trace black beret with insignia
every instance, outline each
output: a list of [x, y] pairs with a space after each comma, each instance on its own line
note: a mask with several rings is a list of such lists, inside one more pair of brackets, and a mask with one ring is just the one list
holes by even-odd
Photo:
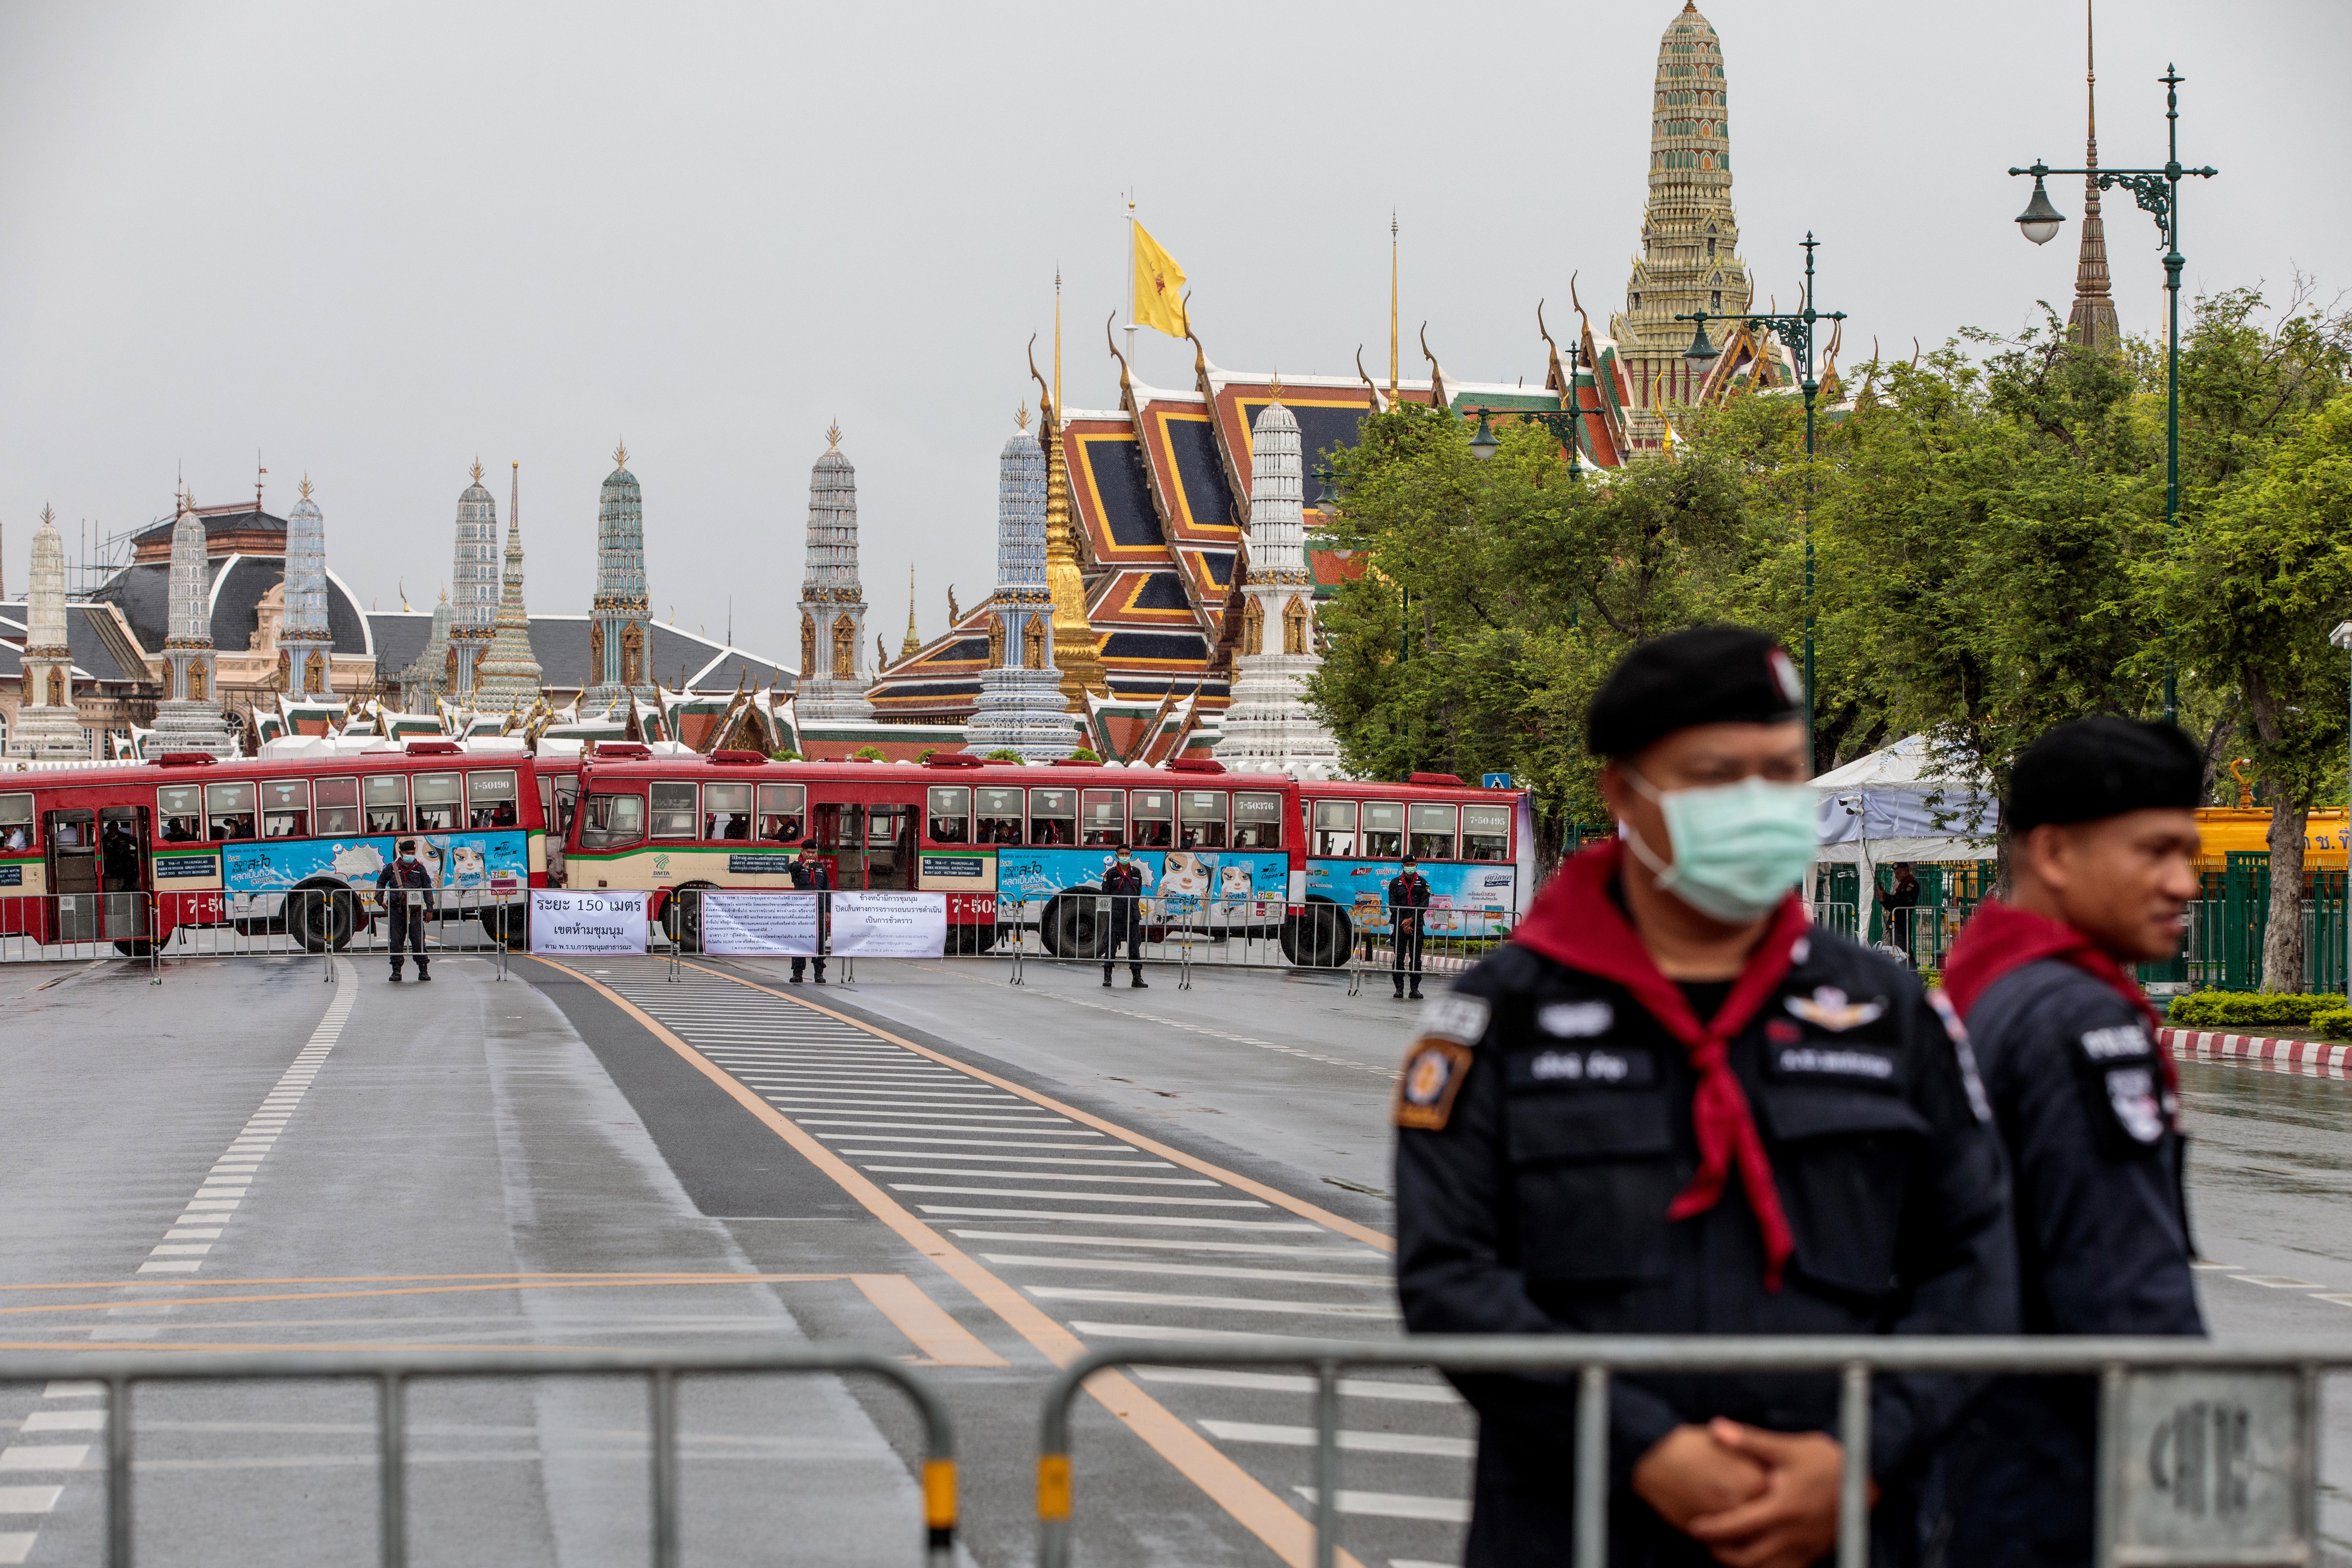
[[1586, 742], [1591, 752], [1604, 758], [1627, 756], [1677, 731], [1703, 724], [1727, 722], [1776, 724], [1802, 719], [1803, 687], [1788, 655], [1771, 636], [1746, 626], [1719, 626], [1691, 628], [1638, 644], [1622, 658], [1589, 707]]
[[2193, 809], [2203, 803], [2204, 756], [2193, 742], [2172, 724], [2096, 715], [2052, 728], [2027, 748], [2013, 766], [2004, 811], [2005, 826], [2015, 834], [2043, 825], [2096, 821], [2140, 809]]

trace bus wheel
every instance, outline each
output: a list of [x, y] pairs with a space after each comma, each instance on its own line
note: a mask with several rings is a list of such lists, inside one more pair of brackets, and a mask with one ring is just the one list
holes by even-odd
[[150, 938], [115, 940], [114, 945], [119, 954], [128, 957], [142, 958], [151, 956], [154, 951], [154, 944]]
[[1048, 901], [1040, 922], [1040, 937], [1047, 952], [1055, 957], [1090, 959], [1100, 957], [1106, 931], [1097, 918], [1093, 896], [1059, 897]]
[[327, 886], [316, 886], [294, 889], [288, 896], [287, 922], [308, 952], [341, 951], [349, 944], [353, 931], [355, 895], [348, 889]]
[[1351, 948], [1351, 925], [1345, 911], [1337, 905], [1319, 901], [1307, 903], [1297, 916], [1285, 920], [1279, 939], [1286, 957], [1296, 966], [1313, 968], [1333, 968], [1344, 965]]
[[705, 882], [685, 884], [674, 890], [665, 901], [662, 917], [665, 932], [681, 952], [701, 952], [702, 930], [701, 893], [715, 889], [714, 885]]

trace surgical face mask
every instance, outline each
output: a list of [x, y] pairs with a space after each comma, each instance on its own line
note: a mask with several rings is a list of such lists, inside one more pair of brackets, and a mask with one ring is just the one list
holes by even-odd
[[1754, 776], [1732, 784], [1661, 792], [1629, 768], [1624, 774], [1635, 789], [1662, 807], [1674, 855], [1672, 864], [1663, 863], [1637, 834], [1627, 833], [1628, 847], [1658, 877], [1658, 885], [1702, 913], [1727, 923], [1744, 924], [1767, 915], [1790, 889], [1801, 884], [1816, 853], [1816, 808], [1812, 792], [1801, 785], [1778, 784]]
[[1118, 864], [1126, 865], [1131, 863], [1131, 858], [1128, 853], [1122, 852], [1117, 856]]

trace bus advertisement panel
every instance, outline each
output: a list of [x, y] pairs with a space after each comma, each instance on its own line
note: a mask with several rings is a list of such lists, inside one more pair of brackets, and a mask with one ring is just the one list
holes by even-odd
[[[1477, 937], [1506, 935], [1515, 922], [1518, 878], [1514, 866], [1429, 861], [1417, 868], [1430, 885], [1430, 905], [1423, 922], [1425, 935]], [[1308, 898], [1325, 898], [1345, 908], [1356, 931], [1382, 933], [1391, 928], [1386, 904], [1389, 883], [1401, 873], [1400, 862], [1310, 858], [1307, 864]]]

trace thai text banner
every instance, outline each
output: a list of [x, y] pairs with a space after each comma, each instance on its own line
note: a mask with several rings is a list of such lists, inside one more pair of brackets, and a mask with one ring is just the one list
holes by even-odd
[[578, 955], [643, 953], [647, 950], [648, 930], [646, 890], [597, 890], [532, 889], [530, 922], [530, 950], [535, 954]]
[[819, 892], [724, 892], [713, 890], [678, 895], [700, 900], [702, 951], [712, 955], [750, 956], [761, 955], [813, 956], [819, 952]]

